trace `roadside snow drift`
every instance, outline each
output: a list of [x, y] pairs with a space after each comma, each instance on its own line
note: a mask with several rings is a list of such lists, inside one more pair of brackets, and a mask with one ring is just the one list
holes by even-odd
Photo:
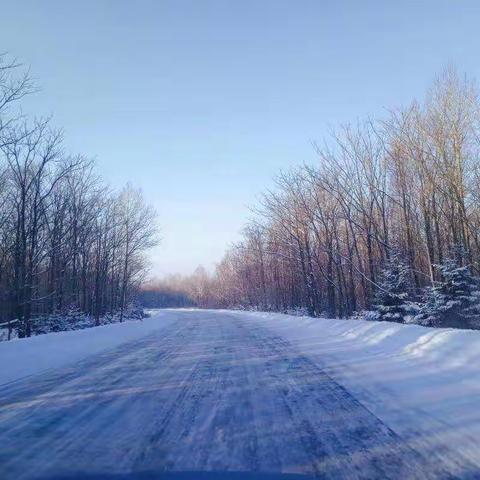
[[174, 315], [165, 316], [164, 312], [152, 311], [152, 316], [140, 321], [129, 321], [85, 329], [46, 334], [29, 338], [0, 342], [0, 385], [52, 368], [56, 368], [82, 359], [86, 357], [118, 346], [129, 341], [145, 336], [163, 327], [174, 320]]
[[[480, 467], [480, 331], [430, 328], [412, 325], [354, 320], [317, 319], [269, 313], [239, 313], [238, 315], [247, 316], [253, 321], [258, 322], [295, 344], [304, 353], [321, 365], [334, 379], [342, 384], [375, 414], [397, 432], [420, 444], [430, 443], [432, 451], [436, 451], [448, 459], [450, 452], [454, 451]], [[458, 458], [452, 455], [451, 462], [457, 462]]]

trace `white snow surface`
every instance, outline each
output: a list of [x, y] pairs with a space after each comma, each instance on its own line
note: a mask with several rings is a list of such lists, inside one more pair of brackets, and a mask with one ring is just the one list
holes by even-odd
[[242, 316], [246, 315], [296, 345], [303, 353], [322, 367], [329, 375], [346, 388], [370, 410], [396, 432], [420, 445], [428, 444], [432, 451], [442, 452], [442, 456], [453, 463], [461, 462], [458, 456], [463, 457], [478, 466], [480, 473], [480, 331], [431, 328], [413, 325], [357, 320], [324, 319], [292, 316], [274, 313], [248, 312], [237, 312]]
[[[121, 454], [117, 443], [140, 444], [124, 459], [143, 466], [159, 461], [149, 441], [171, 447], [163, 456], [174, 466], [200, 466], [210, 469], [220, 464], [243, 469], [253, 461], [245, 452], [232, 459], [227, 453], [240, 446], [256, 445], [255, 452], [265, 448], [269, 455], [257, 458], [259, 465], [284, 471], [301, 471], [299, 460], [304, 454], [295, 438], [312, 440], [306, 443], [315, 457], [320, 444], [313, 442], [314, 434], [328, 443], [328, 431], [334, 440], [349, 438], [348, 419], [359, 418], [358, 442], [392, 438], [374, 418], [379, 419], [418, 452], [444, 464], [441, 468], [462, 478], [462, 472], [480, 472], [480, 331], [437, 329], [395, 323], [309, 318], [262, 312], [161, 310], [141, 322], [129, 322], [0, 343], [0, 383], [5, 386], [6, 409], [4, 422], [8, 427], [6, 445], [18, 438], [19, 445], [28, 444], [32, 428], [60, 416], [68, 425], [62, 431], [98, 432], [96, 415], [107, 418], [115, 411], [119, 432], [112, 434], [113, 426], [104, 429], [113, 451]], [[257, 435], [274, 427], [279, 429], [280, 437], [289, 439], [288, 448], [279, 439]], [[91, 423], [85, 422], [82, 403], [87, 397], [91, 406]], [[199, 445], [203, 442], [213, 446], [208, 453], [203, 448], [193, 454], [190, 445]], [[105, 468], [121, 464], [112, 452], [105, 461]], [[149, 426], [154, 430], [145, 446], [139, 439]], [[74, 441], [70, 450], [59, 447], [70, 465]], [[292, 458], [279, 459], [274, 448], [281, 452], [291, 452]], [[297, 426], [289, 424], [288, 412], [301, 420]], [[53, 427], [45, 438], [52, 443], [58, 433]], [[86, 453], [75, 460], [81, 465], [91, 458]], [[256, 433], [251, 431], [252, 415], [257, 416]], [[50, 369], [56, 373], [24, 379]], [[318, 430], [303, 432], [303, 425], [314, 425]], [[236, 438], [240, 435], [253, 436], [250, 443]], [[103, 399], [106, 394], [118, 399], [106, 404]], [[107, 351], [99, 361], [92, 355]], [[358, 413], [350, 418], [346, 407]], [[91, 365], [78, 361], [91, 357]], [[12, 473], [21, 463], [12, 464]], [[59, 368], [69, 364], [70, 371]], [[38, 468], [33, 459], [30, 468]], [[4, 384], [23, 378], [19, 383]], [[26, 406], [37, 405], [31, 412]]]
[[153, 310], [151, 316], [139, 321], [128, 321], [100, 326], [86, 329], [51, 333], [28, 338], [0, 342], [0, 385], [53, 368], [61, 367], [98, 353], [117, 347], [122, 344], [142, 337], [162, 328], [175, 320], [172, 316], [165, 316], [165, 312]]

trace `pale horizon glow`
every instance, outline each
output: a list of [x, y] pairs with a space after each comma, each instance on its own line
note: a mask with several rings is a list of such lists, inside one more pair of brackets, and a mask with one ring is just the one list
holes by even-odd
[[279, 170], [317, 161], [310, 141], [322, 141], [332, 126], [373, 115], [421, 97], [435, 76], [449, 63], [472, 77], [480, 78], [478, 23], [480, 4], [475, 1], [372, 2], [342, 1], [166, 1], [140, 0], [136, 2], [96, 1], [73, 2], [33, 1], [7, 2], [3, 6], [0, 51], [8, 52], [29, 66], [41, 89], [25, 106], [38, 115], [53, 115], [54, 123], [65, 130], [65, 145], [70, 151], [96, 158], [101, 175], [115, 188], [129, 182], [142, 189], [148, 202], [156, 206], [163, 242], [152, 253], [151, 276], [191, 272], [200, 264], [211, 270], [229, 245], [236, 240], [250, 214], [248, 207], [268, 187]]

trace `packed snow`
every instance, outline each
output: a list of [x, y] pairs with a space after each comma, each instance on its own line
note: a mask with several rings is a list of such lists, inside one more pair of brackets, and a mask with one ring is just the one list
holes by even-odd
[[0, 344], [1, 364], [10, 366], [2, 374], [3, 387], [0, 394], [0, 441], [4, 447], [0, 455], [3, 478], [31, 478], [80, 473], [115, 474], [149, 471], [300, 473], [316, 477], [397, 479], [428, 478], [477, 478], [480, 468], [480, 413], [477, 406], [480, 395], [480, 331], [437, 329], [391, 323], [299, 317], [279, 314], [212, 310], [164, 310], [143, 321], [47, 335]]

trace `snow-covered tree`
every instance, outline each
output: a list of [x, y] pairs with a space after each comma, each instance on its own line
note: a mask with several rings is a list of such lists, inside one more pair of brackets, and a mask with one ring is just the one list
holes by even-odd
[[379, 316], [379, 320], [392, 321], [403, 323], [408, 316], [414, 311], [414, 304], [409, 300], [410, 280], [410, 272], [408, 267], [399, 255], [393, 255], [385, 267], [381, 272], [378, 283], [374, 307]]
[[468, 266], [459, 266], [455, 259], [451, 258], [440, 265], [435, 266], [441, 274], [442, 280], [436, 282], [434, 286], [426, 289], [420, 312], [415, 318], [416, 322], [428, 326], [465, 328], [472, 327], [480, 319], [480, 297], [479, 280], [471, 274]]

